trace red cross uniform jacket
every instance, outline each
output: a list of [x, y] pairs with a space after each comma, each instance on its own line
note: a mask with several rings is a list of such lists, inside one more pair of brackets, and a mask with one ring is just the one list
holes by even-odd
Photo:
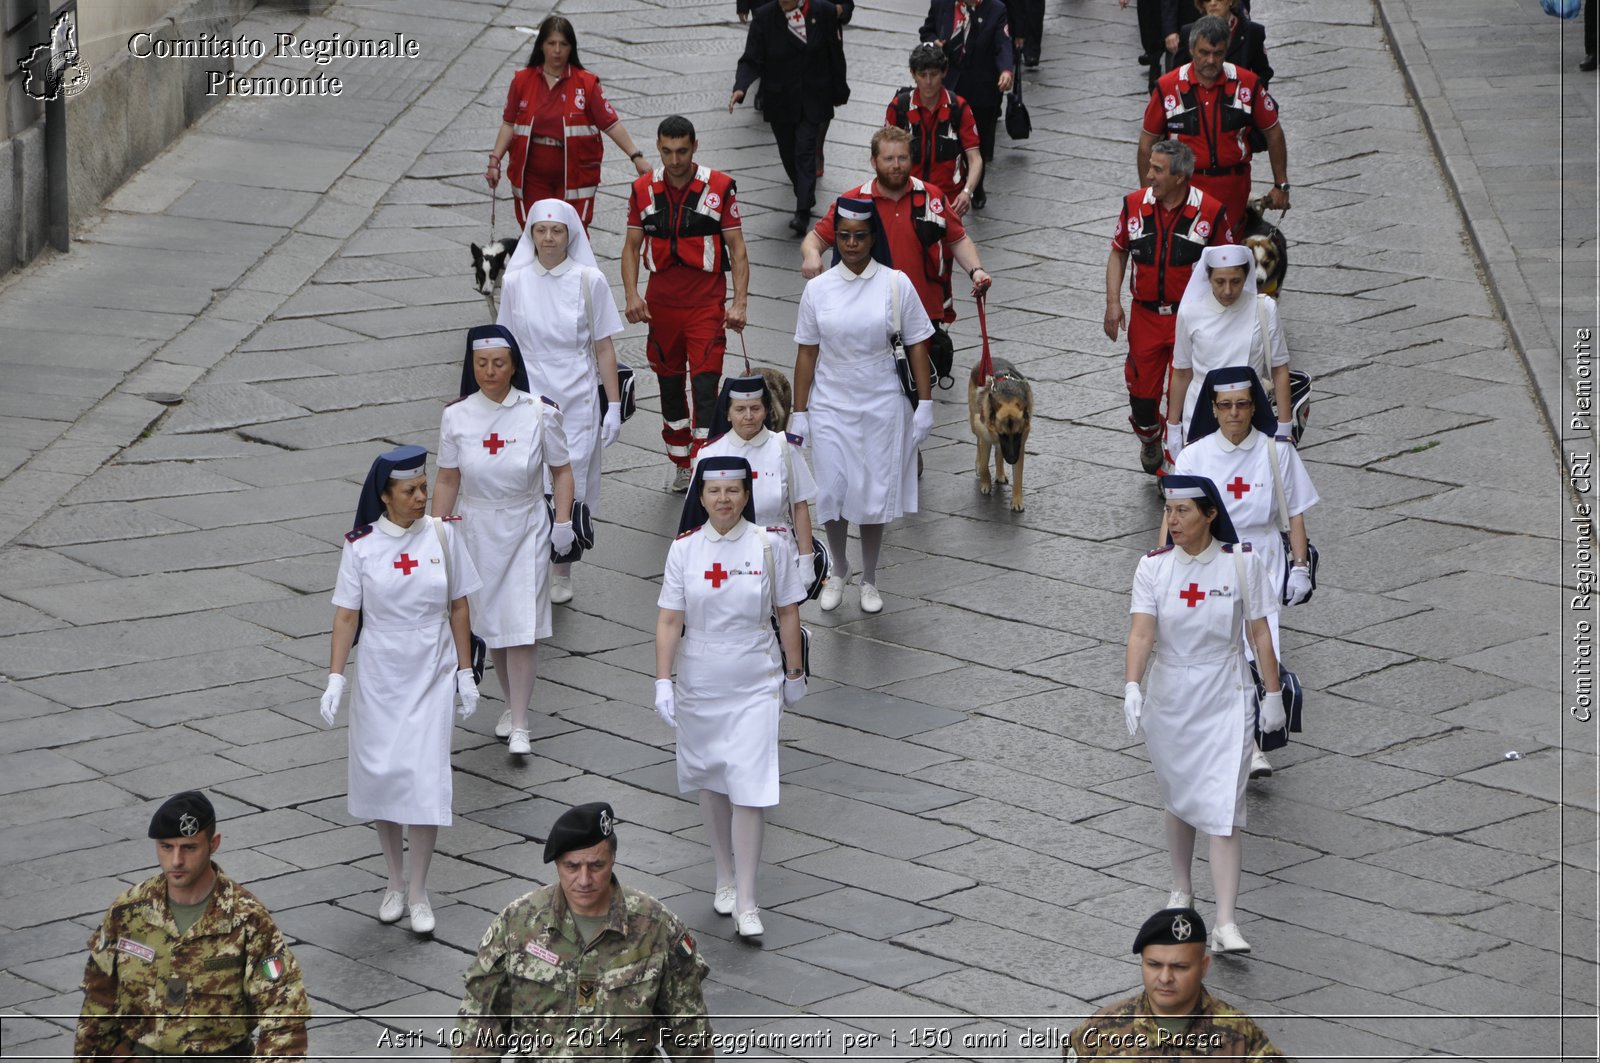
[[[565, 199], [579, 208], [580, 217], [588, 214], [579, 204], [593, 200], [600, 181], [603, 150], [601, 134], [619, 120], [617, 113], [605, 98], [597, 76], [586, 70], [569, 67], [568, 72], [551, 91], [561, 93], [562, 99]], [[508, 152], [507, 172], [517, 203], [522, 204], [529, 142], [535, 110], [544, 87], [542, 67], [528, 67], [514, 74], [502, 120], [513, 125], [513, 137]]]
[[729, 175], [702, 165], [697, 167], [674, 218], [663, 169], [659, 167], [649, 174], [636, 178], [632, 186], [633, 208], [645, 237], [642, 248], [643, 263], [653, 274], [677, 265], [712, 273], [729, 271], [731, 264], [722, 235], [725, 211], [733, 224], [739, 220], [735, 183]]
[[1214, 102], [1201, 98], [1211, 94], [1191, 78], [1192, 64], [1185, 64], [1161, 77], [1147, 107], [1142, 129], [1149, 135], [1175, 137], [1193, 149], [1197, 174], [1217, 176], [1248, 164], [1251, 158], [1250, 135], [1251, 128], [1264, 132], [1278, 124], [1277, 106], [1270, 94], [1260, 87], [1256, 73], [1225, 61]]
[[1113, 240], [1113, 249], [1128, 252], [1133, 264], [1131, 288], [1135, 301], [1175, 304], [1181, 299], [1192, 270], [1206, 246], [1235, 242], [1222, 202], [1191, 185], [1185, 202], [1172, 215], [1159, 209], [1152, 189], [1145, 188], [1126, 195]]
[[936, 186], [949, 197], [954, 197], [963, 187], [966, 175], [966, 150], [979, 146], [979, 137], [974, 116], [965, 100], [945, 89], [939, 106], [931, 111], [921, 106], [915, 86], [899, 90], [888, 107], [885, 122], [911, 132], [912, 167], [916, 175]]

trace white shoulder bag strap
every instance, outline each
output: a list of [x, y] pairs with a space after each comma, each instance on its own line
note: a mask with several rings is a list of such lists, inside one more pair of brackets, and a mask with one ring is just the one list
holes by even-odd
[[[1265, 313], [1265, 302], [1269, 297], [1257, 293], [1256, 300], [1257, 317], [1262, 341], [1262, 363], [1259, 367], [1251, 365], [1256, 371], [1264, 389], [1268, 391], [1270, 398], [1272, 385], [1271, 366], [1272, 347], [1271, 334]], [[1250, 347], [1250, 360], [1254, 362], [1255, 348], [1253, 342]]]
[[594, 321], [590, 280], [590, 274], [599, 272], [592, 267], [586, 266], [579, 266], [580, 282], [585, 318], [589, 333], [589, 353], [593, 358], [595, 345], [594, 336], [596, 330]]
[[880, 265], [889, 275], [889, 279], [892, 296], [892, 319], [893, 329], [890, 340], [891, 351], [897, 347], [903, 347], [903, 330], [902, 297], [895, 270]]
[[1273, 484], [1273, 489], [1280, 531], [1287, 533], [1290, 529], [1290, 519], [1287, 510], [1285, 492], [1283, 486], [1275, 436], [1267, 436], [1269, 459]]
[[442, 519], [431, 516], [427, 518], [431, 523], [441, 548], [447, 580], [447, 594], [446, 607], [448, 612], [450, 602], [454, 600], [453, 596], [454, 584], [451, 562], [450, 546], [444, 533]]
[[764, 527], [752, 522], [752, 527], [761, 543], [763, 551], [767, 590], [773, 613], [776, 611], [776, 586], [773, 574], [773, 553], [768, 535]]

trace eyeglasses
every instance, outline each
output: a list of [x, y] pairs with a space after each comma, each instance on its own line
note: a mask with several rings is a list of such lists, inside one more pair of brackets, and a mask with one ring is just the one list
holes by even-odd
[[856, 231], [838, 230], [836, 233], [836, 241], [852, 243], [865, 241], [870, 239], [871, 235], [870, 231]]
[[1253, 400], [1242, 400], [1240, 401], [1215, 401], [1214, 405], [1217, 410], [1222, 412], [1243, 411], [1247, 411], [1253, 408]]

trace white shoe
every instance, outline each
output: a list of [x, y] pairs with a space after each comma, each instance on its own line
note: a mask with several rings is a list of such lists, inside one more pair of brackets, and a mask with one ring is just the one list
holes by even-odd
[[849, 581], [851, 573], [848, 567], [843, 567], [829, 576], [826, 580], [818, 600], [820, 608], [824, 611], [831, 611], [837, 608], [842, 602], [845, 587]]
[[550, 594], [550, 601], [554, 604], [561, 604], [571, 601], [574, 596], [570, 577], [552, 576]]
[[378, 913], [378, 918], [381, 923], [388, 924], [397, 923], [405, 912], [405, 896], [403, 892], [398, 890], [387, 890], [382, 899]]
[[409, 909], [411, 930], [415, 933], [424, 935], [433, 933], [436, 923], [430, 904], [426, 901], [410, 904]]
[[500, 738], [506, 738], [511, 735], [513, 728], [513, 718], [511, 709], [506, 709], [500, 716], [494, 729], [494, 734]]
[[523, 728], [512, 729], [509, 736], [508, 753], [515, 755], [527, 755], [531, 753], [531, 747], [528, 730]]
[[759, 910], [753, 909], [739, 914], [735, 918], [737, 931], [739, 937], [760, 937], [765, 932], [759, 914]]
[[860, 586], [860, 606], [863, 612], [870, 614], [875, 614], [881, 612], [883, 608], [883, 600], [875, 585], [863, 582]]
[[675, 467], [668, 488], [675, 493], [686, 493], [692, 481], [692, 473], [689, 467]]
[[733, 913], [736, 901], [736, 891], [734, 886], [722, 886], [717, 888], [714, 895], [713, 904], [714, 911], [721, 915], [729, 915]]
[[1192, 908], [1193, 902], [1193, 897], [1192, 893], [1187, 893], [1175, 890], [1170, 893], [1166, 906], [1168, 908]]
[[1251, 952], [1251, 947], [1241, 934], [1236, 923], [1229, 923], [1215, 928], [1210, 935], [1210, 951], [1219, 954], [1241, 954]]
[[1273, 767], [1259, 748], [1255, 748], [1252, 753], [1249, 774], [1249, 778], [1254, 779], [1271, 777], [1273, 773]]

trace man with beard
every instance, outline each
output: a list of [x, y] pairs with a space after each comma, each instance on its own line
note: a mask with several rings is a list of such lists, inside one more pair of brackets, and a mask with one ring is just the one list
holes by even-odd
[[[749, 269], [734, 181], [729, 175], [694, 162], [698, 144], [693, 124], [681, 115], [670, 115], [659, 124], [657, 141], [662, 167], [637, 178], [632, 185], [621, 273], [628, 322], [648, 322], [647, 358], [659, 381], [663, 421], [662, 436], [675, 469], [670, 488], [681, 493], [687, 489], [693, 455], [706, 441], [718, 392], [726, 344], [725, 328], [741, 333], [746, 323]], [[637, 292], [640, 259], [652, 271], [644, 299]], [[731, 306], [725, 306], [727, 272], [734, 288]]]
[[[909, 276], [936, 331], [929, 341], [929, 354], [939, 377], [949, 376], [954, 351], [945, 327], [955, 319], [951, 281], [951, 262], [959, 264], [971, 278], [974, 294], [988, 289], [993, 280], [981, 265], [978, 249], [938, 188], [911, 176], [911, 135], [904, 129], [887, 125], [872, 135], [872, 162], [876, 177], [844, 195], [872, 201], [884, 227], [893, 267]], [[823, 273], [823, 252], [835, 243], [835, 208], [831, 208], [802, 242], [802, 275], [809, 280]]]
[[1150, 149], [1162, 138], [1174, 138], [1189, 147], [1196, 159], [1193, 184], [1222, 202], [1232, 223], [1242, 224], [1251, 189], [1251, 130], [1258, 130], [1265, 140], [1274, 183], [1266, 198], [1266, 207], [1284, 212], [1290, 207], [1286, 144], [1274, 99], [1259, 83], [1256, 73], [1224, 61], [1232, 33], [1226, 20], [1210, 15], [1197, 19], [1190, 31], [1191, 62], [1161, 76], [1146, 108], [1136, 159], [1141, 180], [1148, 172]]

